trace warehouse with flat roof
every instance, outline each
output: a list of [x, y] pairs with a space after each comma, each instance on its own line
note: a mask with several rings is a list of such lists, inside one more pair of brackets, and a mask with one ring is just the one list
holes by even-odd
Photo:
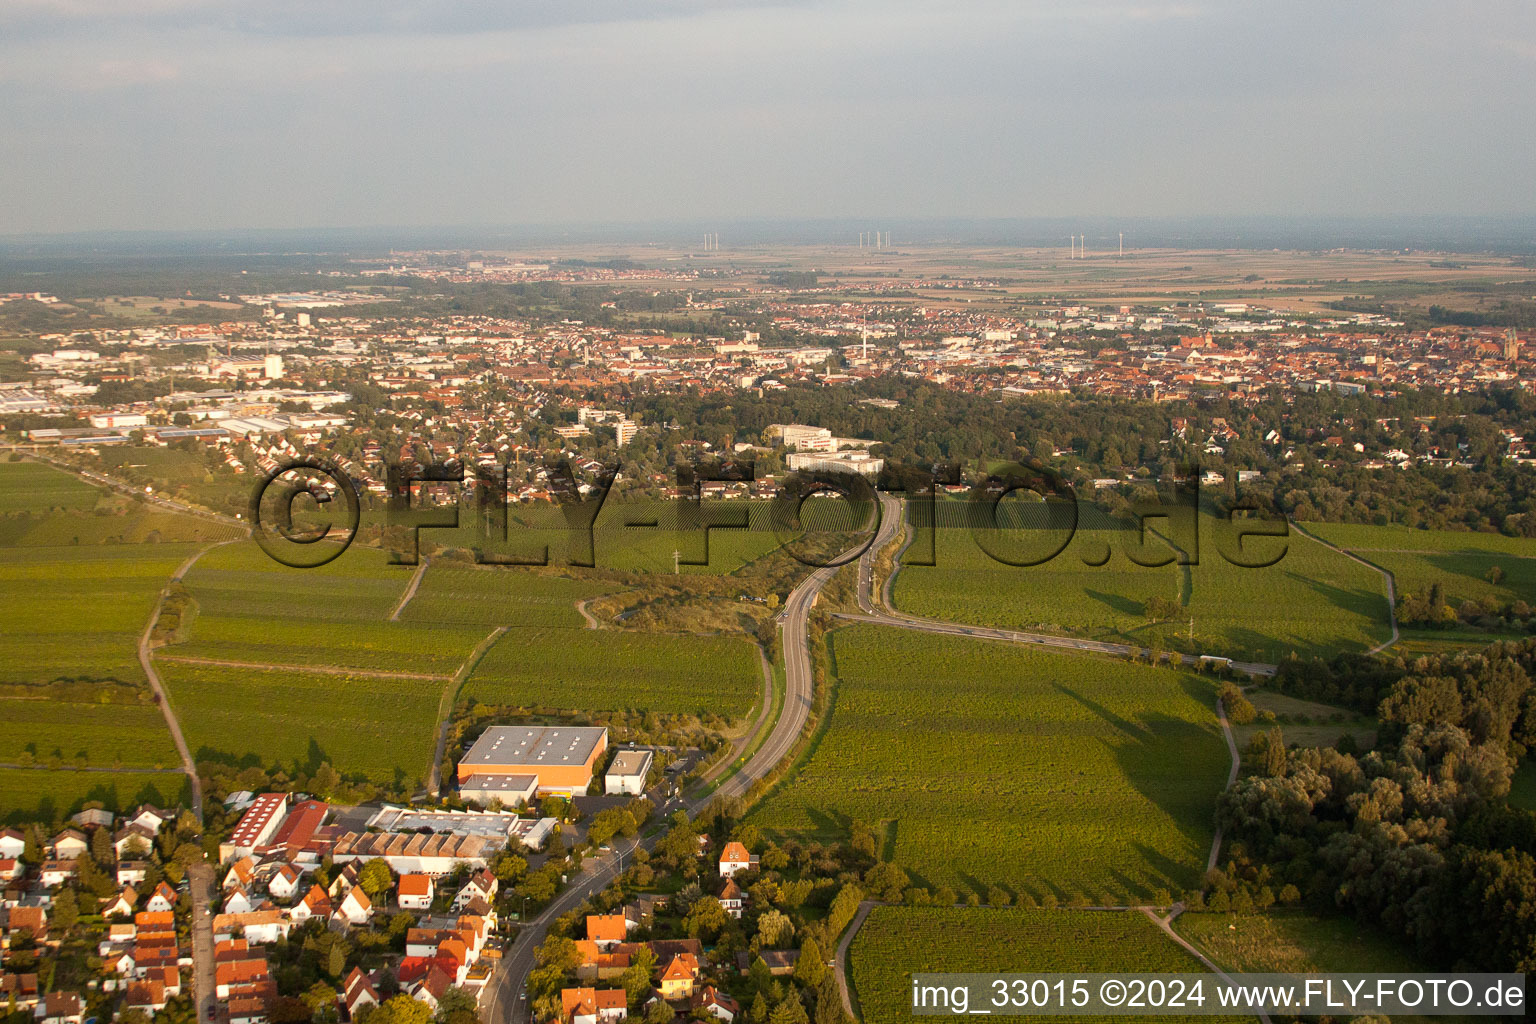
[[462, 792], [466, 787], [474, 791], [476, 776], [532, 776], [536, 778], [535, 791], [540, 794], [579, 795], [585, 793], [592, 779], [595, 765], [607, 749], [607, 728], [590, 727], [519, 725], [490, 727], [480, 736], [459, 762], [457, 777]]

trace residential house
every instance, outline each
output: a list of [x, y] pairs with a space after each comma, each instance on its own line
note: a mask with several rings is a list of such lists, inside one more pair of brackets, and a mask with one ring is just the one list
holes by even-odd
[[43, 862], [39, 869], [38, 879], [40, 884], [45, 888], [54, 888], [67, 882], [78, 874], [78, 867], [77, 858], [63, 860], [54, 859]]
[[482, 869], [474, 874], [456, 894], [452, 909], [456, 912], [462, 910], [475, 898], [483, 899], [488, 904], [493, 902], [498, 889], [498, 879], [487, 869]]
[[627, 1017], [627, 993], [624, 989], [566, 988], [561, 991], [562, 1007], [562, 1020], [567, 1024], [613, 1024]]
[[152, 1015], [164, 1008], [169, 999], [160, 981], [146, 980], [133, 982], [127, 986], [123, 1005], [129, 1009], [138, 1009]]
[[148, 830], [153, 834], [158, 834], [161, 828], [175, 819], [175, 812], [158, 808], [144, 803], [125, 819], [126, 823], [140, 826]]
[[39, 997], [38, 976], [34, 973], [21, 974], [9, 973], [0, 973], [0, 1005], [10, 1006], [13, 1000], [17, 1011], [31, 1011], [38, 1005]]
[[145, 881], [148, 871], [148, 862], [137, 860], [127, 860], [118, 862], [115, 873], [116, 880], [119, 885], [130, 886], [139, 885]]
[[740, 872], [750, 870], [757, 866], [757, 858], [750, 855], [742, 843], [735, 841], [731, 841], [725, 844], [720, 857], [718, 870], [721, 877], [730, 877]]
[[223, 905], [223, 913], [228, 914], [243, 914], [253, 912], [256, 908], [256, 904], [243, 887], [237, 886], [227, 892]]
[[84, 855], [89, 851], [89, 844], [84, 834], [76, 829], [71, 828], [63, 830], [53, 837], [49, 845], [50, 855], [57, 860], [72, 860]]
[[361, 887], [353, 887], [347, 891], [333, 915], [333, 919], [353, 926], [365, 924], [370, 920], [373, 910], [372, 902]]
[[586, 920], [586, 936], [589, 941], [595, 942], [600, 950], [609, 951], [619, 944], [627, 940], [628, 933], [634, 926], [624, 914], [610, 914], [608, 915], [587, 915]]
[[35, 1012], [35, 1016], [39, 1024], [83, 1024], [85, 1009], [84, 1002], [78, 993], [71, 991], [54, 991], [45, 996]]
[[256, 863], [252, 857], [248, 856], [239, 859], [231, 864], [223, 880], [222, 887], [226, 890], [236, 887], [249, 888], [255, 876]]
[[173, 912], [177, 903], [177, 893], [168, 883], [161, 881], [144, 904], [146, 911], [153, 913], [166, 913]]
[[25, 838], [21, 832], [13, 828], [0, 829], [0, 858], [19, 860], [25, 851]]
[[427, 874], [405, 874], [399, 880], [397, 902], [400, 908], [406, 910], [429, 911], [435, 894], [433, 879]]
[[289, 912], [290, 919], [296, 924], [302, 923], [313, 917], [328, 919], [332, 913], [332, 907], [328, 896], [323, 888], [317, 884], [312, 884], [302, 900], [297, 903]]
[[266, 1007], [267, 1001], [262, 997], [249, 996], [231, 998], [228, 1003], [228, 1024], [269, 1024]]
[[360, 968], [354, 967], [344, 982], [342, 997], [350, 1018], [355, 1019], [358, 1013], [363, 1007], [380, 1005], [379, 994], [372, 981]]
[[329, 886], [329, 894], [333, 900], [339, 900], [348, 892], [357, 885], [358, 869], [357, 862], [348, 862], [336, 875]]
[[133, 916], [136, 899], [136, 895], [132, 887], [125, 887], [111, 902], [104, 904], [101, 908], [102, 916], [108, 918], [115, 916]]
[[742, 916], [745, 900], [745, 896], [740, 887], [733, 878], [727, 877], [718, 893], [718, 899], [722, 907], [729, 916], [739, 920]]
[[455, 978], [434, 963], [407, 991], [413, 998], [424, 1003], [435, 1011], [444, 993], [455, 984]]
[[300, 872], [290, 864], [283, 864], [272, 876], [267, 884], [268, 893], [275, 899], [286, 900], [294, 896], [298, 889], [302, 876]]
[[24, 872], [22, 863], [18, 859], [6, 857], [8, 858], [0, 858], [0, 881], [7, 881], [19, 879]]
[[691, 1004], [694, 1009], [701, 1010], [726, 1024], [730, 1024], [740, 1012], [739, 1003], [729, 995], [721, 992], [711, 985], [705, 985], [693, 999]]
[[659, 988], [664, 998], [671, 1001], [687, 998], [693, 996], [695, 980], [699, 971], [698, 959], [693, 954], [681, 953], [673, 957], [661, 974]]
[[42, 907], [34, 906], [17, 906], [9, 909], [3, 917], [5, 940], [4, 944], [7, 948], [18, 933], [25, 931], [38, 943], [46, 942], [49, 936], [46, 911]]
[[70, 816], [70, 822], [82, 828], [111, 827], [115, 817], [112, 812], [101, 808], [86, 808]]
[[130, 822], [114, 833], [112, 843], [115, 853], [119, 860], [126, 859], [135, 859], [149, 854], [153, 848], [155, 832], [141, 825]]
[[241, 935], [250, 943], [259, 945], [274, 942], [288, 934], [292, 925], [279, 910], [259, 910], [243, 914], [220, 914], [215, 916], [213, 923], [215, 940], [226, 940]]

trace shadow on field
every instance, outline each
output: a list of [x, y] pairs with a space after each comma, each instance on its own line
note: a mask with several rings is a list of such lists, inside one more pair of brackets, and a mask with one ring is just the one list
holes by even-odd
[[1086, 589], [1085, 593], [1091, 598], [1122, 614], [1138, 617], [1144, 615], [1144, 607], [1143, 603], [1124, 595], [1108, 593], [1092, 589]]

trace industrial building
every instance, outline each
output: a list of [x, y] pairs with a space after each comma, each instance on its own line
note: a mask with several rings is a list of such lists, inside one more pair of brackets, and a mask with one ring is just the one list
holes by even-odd
[[573, 796], [586, 793], [599, 759], [607, 750], [607, 728], [593, 727], [519, 725], [490, 727], [480, 736], [459, 762], [457, 777], [462, 794], [467, 783], [473, 792], [478, 784], [476, 776], [532, 776], [536, 778], [535, 793]]

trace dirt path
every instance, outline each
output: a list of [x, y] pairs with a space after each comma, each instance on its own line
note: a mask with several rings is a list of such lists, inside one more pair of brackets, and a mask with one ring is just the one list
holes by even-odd
[[237, 661], [188, 656], [162, 654], [158, 659], [163, 662], [272, 671], [291, 671], [327, 675], [335, 675], [371, 678], [430, 681], [450, 680], [452, 676], [442, 674], [398, 672], [337, 666]]
[[410, 580], [408, 585], [389, 616], [389, 621], [398, 621], [400, 615], [417, 592], [429, 564], [429, 558], [424, 555], [419, 558], [417, 567]]
[[446, 747], [447, 731], [452, 708], [458, 692], [473, 670], [493, 644], [508, 630], [509, 626], [498, 626], [491, 631], [471, 652], [455, 674], [450, 677], [441, 697], [437, 712], [437, 737], [427, 785], [427, 796], [440, 796], [442, 786], [441, 767]]
[[193, 812], [200, 823], [203, 818], [203, 792], [195, 763], [175, 712], [153, 663], [153, 630], [158, 621], [170, 586], [180, 581], [199, 559], [207, 552], [236, 541], [228, 540], [208, 545], [191, 554], [174, 572], [158, 596], [137, 646], [137, 656], [170, 732], [182, 763], [182, 770], [189, 780], [193, 803]]

